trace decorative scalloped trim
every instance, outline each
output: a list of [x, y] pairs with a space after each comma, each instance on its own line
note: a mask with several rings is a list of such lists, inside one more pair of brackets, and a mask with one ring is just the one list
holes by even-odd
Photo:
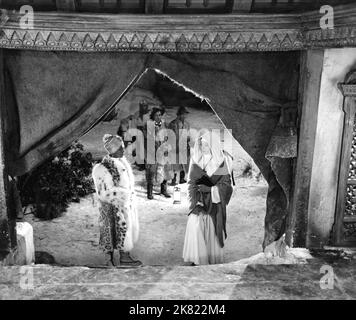
[[160, 33], [156, 34], [144, 33], [127, 34], [123, 33], [98, 33], [92, 32], [84, 33], [36, 31], [37, 30], [16, 30], [6, 29], [6, 32], [0, 32], [0, 48], [23, 49], [67, 51], [85, 51], [83, 52], [102, 51], [175, 52], [230, 52], [253, 51], [275, 51], [298, 50], [305, 48], [304, 39], [301, 33], [289, 32], [283, 33], [279, 32], [274, 34], [270, 33], [225, 33], [227, 32], [213, 33], [174, 34]]

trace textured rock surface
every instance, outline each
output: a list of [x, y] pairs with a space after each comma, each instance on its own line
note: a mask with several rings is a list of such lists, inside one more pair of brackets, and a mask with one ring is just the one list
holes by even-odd
[[[198, 267], [145, 267], [137, 269], [93, 269], [78, 267], [62, 268], [45, 266], [25, 267], [3, 267], [0, 271], [0, 299], [148, 299], [277, 299], [356, 299], [356, 261], [352, 260], [329, 263], [335, 274], [334, 289], [321, 289], [320, 280], [323, 276], [320, 271], [322, 266], [327, 264], [324, 260], [316, 259], [306, 264], [286, 264], [278, 265], [247, 264], [239, 262], [221, 265]], [[31, 279], [35, 285], [31, 289]]]

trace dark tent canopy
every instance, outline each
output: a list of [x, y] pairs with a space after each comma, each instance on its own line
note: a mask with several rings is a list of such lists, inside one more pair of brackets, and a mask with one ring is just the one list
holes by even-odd
[[280, 120], [281, 112], [284, 106], [296, 101], [297, 94], [299, 54], [295, 52], [273, 53], [203, 54], [98, 53], [47, 52], [4, 50], [5, 65], [6, 113], [5, 118], [7, 165], [10, 174], [17, 176], [28, 172], [50, 157], [61, 151], [81, 136], [109, 111], [147, 69], [154, 69], [206, 99], [245, 150], [251, 155], [269, 184], [267, 203], [266, 230], [264, 245], [267, 245], [281, 236], [285, 230], [285, 223], [290, 195], [291, 177], [291, 160], [289, 155], [275, 153], [266, 158], [266, 153]]

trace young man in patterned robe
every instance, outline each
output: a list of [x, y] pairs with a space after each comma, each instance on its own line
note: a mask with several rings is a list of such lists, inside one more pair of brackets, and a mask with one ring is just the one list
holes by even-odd
[[[137, 267], [143, 264], [141, 262], [132, 258], [129, 253], [133, 248], [138, 239], [139, 233], [139, 225], [135, 199], [134, 182], [134, 178], [131, 167], [124, 155], [124, 144], [121, 137], [107, 134], [103, 137], [104, 146], [108, 153], [103, 159], [101, 163], [94, 166], [92, 174], [94, 180], [96, 191], [100, 205], [100, 215], [99, 219], [100, 237], [99, 245], [106, 255], [106, 264], [111, 267], [116, 265]], [[114, 250], [119, 250], [120, 256], [118, 262], [114, 254]]]

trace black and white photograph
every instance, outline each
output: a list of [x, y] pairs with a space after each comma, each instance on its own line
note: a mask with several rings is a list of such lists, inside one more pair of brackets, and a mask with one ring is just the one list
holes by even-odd
[[119, 313], [129, 319], [204, 315], [222, 318], [233, 313], [232, 300], [356, 300], [356, 2], [352, 0], [0, 0], [0, 300], [119, 300], [128, 302]]

